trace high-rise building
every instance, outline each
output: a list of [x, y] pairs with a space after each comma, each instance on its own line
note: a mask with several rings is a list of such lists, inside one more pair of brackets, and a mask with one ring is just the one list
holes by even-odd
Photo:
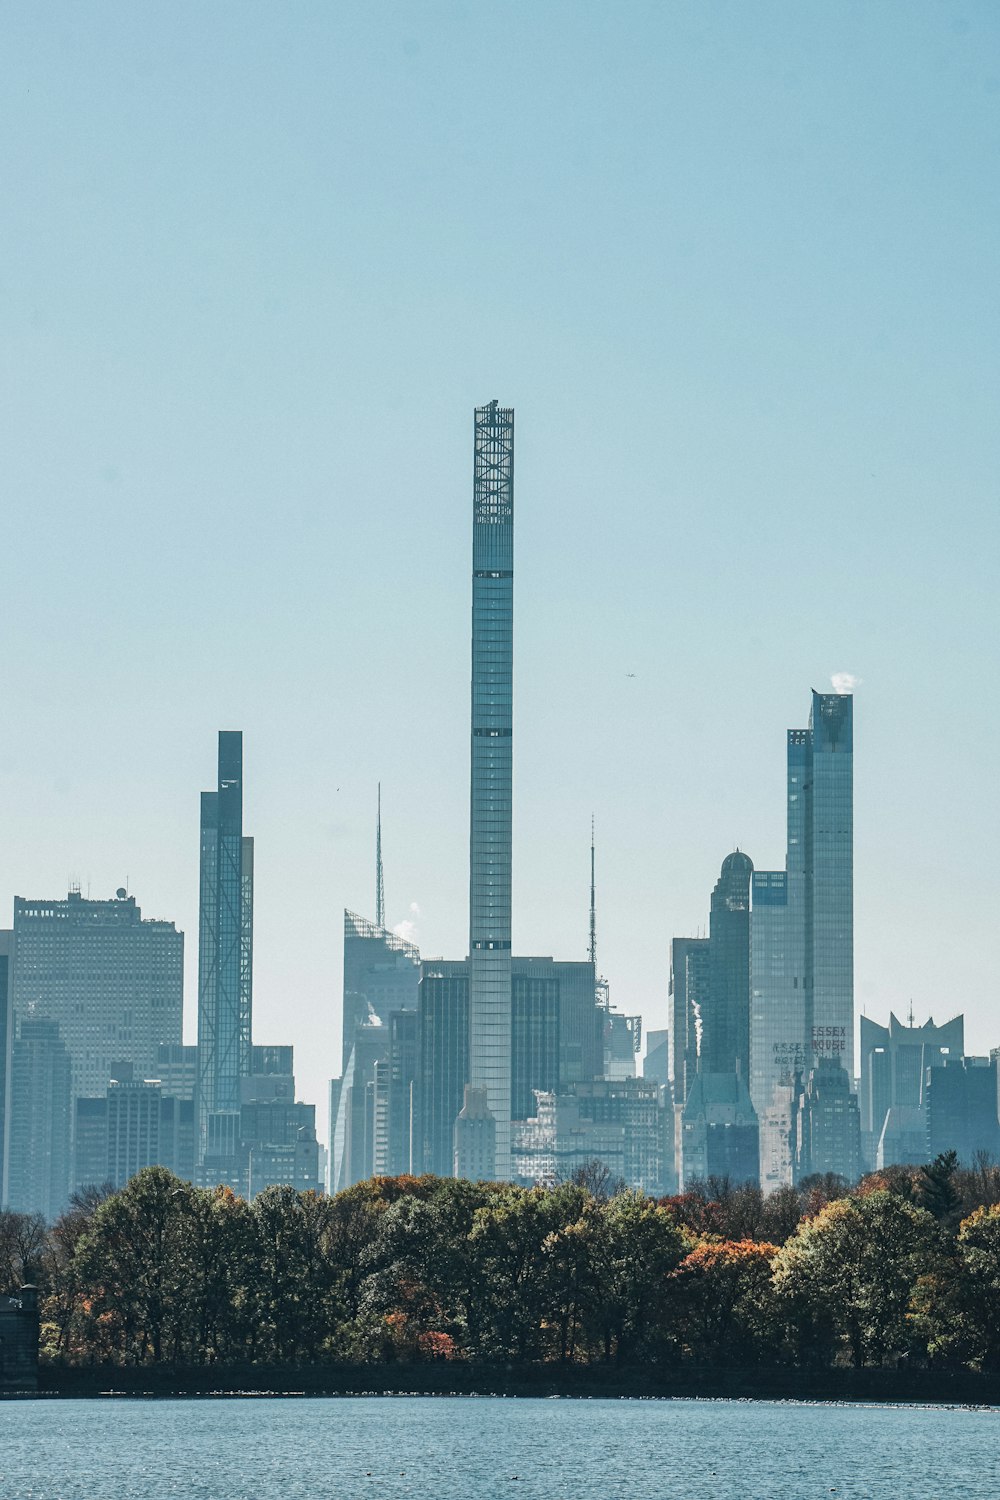
[[736, 1072], [714, 1073], [699, 1071], [691, 1081], [685, 1103], [678, 1111], [680, 1118], [678, 1149], [680, 1186], [684, 1191], [694, 1183], [727, 1178], [734, 1185], [757, 1180], [759, 1168], [759, 1146], [758, 1123], [745, 1079]]
[[963, 1166], [972, 1167], [980, 1158], [995, 1162], [1000, 1145], [997, 1104], [997, 1062], [992, 1057], [945, 1057], [939, 1066], [928, 1068], [926, 1074], [927, 1126], [926, 1159], [932, 1160], [941, 1153], [954, 1150]]
[[385, 1021], [392, 1011], [416, 1010], [421, 957], [417, 947], [395, 933], [346, 909], [344, 915], [342, 1054], [345, 1067], [354, 1041], [354, 1028], [358, 1023], [367, 1023], [373, 1014]]
[[754, 866], [747, 855], [737, 851], [726, 856], [711, 898], [709, 941], [708, 1002], [702, 1011], [703, 1034], [700, 1052], [703, 1066], [709, 1072], [737, 1072], [748, 1082], [749, 1076], [750, 972], [750, 884]]
[[469, 1083], [486, 1090], [488, 1108], [496, 1123], [496, 1173], [503, 1180], [510, 1174], [511, 1062], [512, 701], [513, 649], [513, 496], [514, 412], [494, 402], [475, 411], [472, 612], [470, 911], [468, 986]]
[[812, 1175], [838, 1174], [849, 1184], [855, 1183], [861, 1173], [861, 1148], [860, 1115], [857, 1098], [851, 1090], [851, 1081], [844, 1067], [835, 1055], [820, 1060], [809, 1072], [797, 1099], [795, 1181], [799, 1182]]
[[415, 1009], [391, 1012], [389, 1016], [388, 1093], [386, 1112], [387, 1143], [384, 1170], [388, 1175], [406, 1174], [413, 1170], [413, 1133], [416, 1089], [419, 1067], [419, 1038], [418, 1013]]
[[7, 1206], [18, 1211], [41, 1214], [50, 1221], [66, 1208], [70, 1188], [72, 1064], [57, 1021], [20, 1016], [12, 1052], [9, 1169]]
[[198, 1049], [195, 1045], [175, 1044], [164, 1044], [159, 1047], [152, 1076], [161, 1082], [164, 1094], [181, 1100], [192, 1101], [196, 1094]]
[[88, 900], [72, 889], [65, 900], [31, 900], [15, 897], [11, 965], [11, 996], [15, 1018], [55, 1021], [71, 1059], [72, 1096], [103, 1096], [114, 1064], [129, 1060], [142, 1076], [154, 1076], [159, 1044], [181, 1042], [183, 998], [183, 934], [170, 922], [144, 919], [135, 899], [122, 889], [114, 900]]
[[[331, 1191], [340, 1190], [378, 1171], [409, 1171], [411, 1130], [411, 1090], [416, 1062], [416, 1016], [420, 975], [419, 948], [384, 927], [345, 909], [344, 916], [342, 1052], [342, 1078], [331, 1083], [330, 1164]], [[381, 825], [379, 820], [376, 885], [381, 893]], [[411, 1038], [408, 1055], [404, 1043], [404, 1036]], [[379, 1146], [375, 1143], [376, 1129], [381, 1132]], [[409, 1068], [405, 1089], [401, 1078]], [[395, 1045], [395, 1063], [389, 1056]]]
[[[376, 1168], [376, 1150], [375, 1146], [376, 1068], [389, 1060], [390, 1030], [377, 1015], [372, 1014], [369, 1020], [355, 1025], [353, 1041], [343, 1075], [337, 1082], [336, 1111], [331, 1124], [331, 1191], [339, 1191], [372, 1175]], [[382, 1093], [384, 1097], [388, 1081], [387, 1076], [382, 1079]]]
[[580, 1101], [574, 1096], [540, 1091], [536, 1096], [535, 1111], [523, 1121], [514, 1123], [512, 1130], [512, 1176], [517, 1183], [526, 1186], [540, 1185], [550, 1187], [571, 1179], [575, 1173], [599, 1163], [614, 1181], [625, 1181], [626, 1153], [626, 1127], [621, 1120], [595, 1120], [581, 1115]]
[[512, 1016], [511, 1109], [513, 1119], [525, 1119], [533, 1112], [535, 1090], [558, 1090], [560, 1069], [561, 986], [552, 959], [516, 959], [512, 959]]
[[[850, 694], [813, 694], [809, 729], [787, 731], [787, 854], [785, 871], [755, 871], [752, 878], [750, 1088], [761, 1129], [762, 1186], [769, 1191], [788, 1180], [787, 1139], [795, 1124], [788, 1112], [799, 1082], [821, 1062], [832, 1060], [844, 1069], [849, 1093], [853, 1074], [853, 700]], [[817, 1116], [817, 1130], [834, 1119], [821, 1110]], [[834, 1169], [847, 1176], [851, 1165], [847, 1159]], [[816, 1146], [815, 1156], [826, 1158], [826, 1151]]]
[[463, 1106], [456, 1118], [453, 1133], [454, 1177], [472, 1181], [493, 1180], [495, 1176], [495, 1123], [488, 1107], [485, 1089], [465, 1085]]
[[[868, 1171], [878, 1166], [921, 1161], [926, 1150], [925, 1081], [928, 1068], [940, 1066], [946, 1058], [961, 1058], [964, 1053], [964, 1017], [960, 1015], [937, 1027], [931, 1018], [921, 1026], [905, 1025], [892, 1013], [885, 1027], [862, 1015], [860, 1022], [860, 1103], [863, 1165]], [[891, 1113], [888, 1132], [884, 1129]]]
[[667, 1086], [669, 1082], [669, 1034], [667, 1030], [655, 1030], [647, 1033], [646, 1040], [646, 1052], [643, 1062], [643, 1077], [654, 1080], [661, 1086]]
[[670, 1065], [675, 1103], [679, 1108], [683, 1105], [698, 1067], [699, 1050], [709, 986], [709, 939], [700, 937], [681, 937], [672, 939], [668, 1015], [670, 1042]]
[[666, 1179], [666, 1165], [663, 1159], [664, 1133], [663, 1111], [667, 1104], [663, 1090], [654, 1080], [634, 1077], [599, 1079], [575, 1085], [572, 1092], [579, 1109], [580, 1118], [597, 1126], [621, 1125], [623, 1132], [624, 1157], [622, 1175], [627, 1185], [639, 1191], [654, 1194], [663, 1191]]
[[241, 1080], [251, 1074], [253, 926], [253, 840], [243, 834], [243, 760], [242, 731], [218, 732], [218, 790], [202, 793], [199, 925], [197, 1140], [199, 1176], [206, 1185], [229, 1180], [231, 1165], [237, 1156]]
[[453, 1170], [453, 1124], [463, 1105], [465, 1085], [469, 1082], [469, 965], [464, 962], [437, 960], [424, 962], [421, 969], [418, 1012], [418, 1105], [415, 1137], [419, 1142], [419, 1170], [443, 1176], [450, 1176]]
[[13, 1007], [11, 1002], [10, 961], [13, 932], [4, 929], [0, 934], [0, 1208], [6, 1204], [9, 1142], [10, 1079], [13, 1039]]

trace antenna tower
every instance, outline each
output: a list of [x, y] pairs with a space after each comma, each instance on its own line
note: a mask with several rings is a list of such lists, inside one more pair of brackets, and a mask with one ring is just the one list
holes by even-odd
[[592, 814], [591, 825], [590, 868], [590, 894], [588, 955], [590, 962], [596, 966], [596, 905], [594, 819]]
[[382, 849], [381, 828], [381, 785], [379, 781], [377, 796], [376, 862], [376, 925], [382, 930], [385, 926], [385, 906]]

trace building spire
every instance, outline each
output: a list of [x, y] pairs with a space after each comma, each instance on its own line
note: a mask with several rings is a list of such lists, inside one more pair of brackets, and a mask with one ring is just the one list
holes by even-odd
[[385, 929], [385, 905], [381, 829], [381, 785], [379, 781], [377, 795], [376, 859], [376, 924], [379, 929]]
[[590, 962], [596, 966], [596, 903], [594, 817], [592, 813], [591, 824], [590, 867], [590, 894], [588, 955]]

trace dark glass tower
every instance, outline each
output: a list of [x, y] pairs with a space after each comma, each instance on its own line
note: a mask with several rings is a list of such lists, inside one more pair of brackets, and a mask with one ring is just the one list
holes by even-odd
[[225, 1160], [235, 1155], [238, 1143], [241, 1080], [251, 1074], [253, 880], [253, 840], [243, 835], [242, 779], [242, 732], [220, 730], [218, 748], [218, 791], [202, 793], [199, 928], [198, 1048], [198, 1166], [217, 1178]]
[[493, 402], [475, 411], [472, 620], [470, 881], [469, 979], [468, 983], [469, 1083], [486, 1090], [488, 1107], [496, 1123], [495, 1171], [500, 1180], [510, 1175], [511, 1060], [512, 683], [513, 647], [513, 472], [514, 412]]
[[711, 900], [709, 959], [708, 1004], [704, 1018], [703, 1067], [707, 1072], [738, 1072], [746, 1083], [749, 1079], [750, 967], [750, 886], [753, 864], [747, 855], [737, 851], [725, 857]]

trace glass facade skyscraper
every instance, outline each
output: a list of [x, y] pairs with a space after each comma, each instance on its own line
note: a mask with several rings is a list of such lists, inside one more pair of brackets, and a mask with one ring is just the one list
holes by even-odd
[[346, 909], [344, 917], [342, 1050], [343, 1067], [346, 1067], [353, 1044], [355, 1026], [367, 1022], [373, 1013], [387, 1023], [390, 1013], [399, 1010], [416, 1010], [420, 957], [418, 947], [393, 932]]
[[513, 496], [514, 412], [493, 402], [475, 411], [472, 614], [470, 883], [470, 920], [468, 981], [469, 1083], [485, 1090], [489, 1110], [495, 1121], [495, 1171], [502, 1180], [510, 1175], [511, 1052], [512, 689], [513, 655]]
[[709, 950], [708, 998], [703, 1017], [704, 1032], [701, 1049], [702, 1065], [707, 1072], [738, 1072], [747, 1083], [749, 1070], [750, 960], [750, 884], [754, 865], [746, 854], [736, 851], [726, 857], [711, 898]]
[[670, 1072], [675, 1103], [680, 1107], [686, 1099], [698, 1067], [699, 1047], [703, 1024], [703, 1014], [708, 998], [710, 958], [709, 939], [701, 937], [672, 939], [669, 990], [669, 1010]]
[[813, 693], [809, 728], [787, 731], [787, 850], [785, 871], [755, 871], [752, 880], [751, 958], [751, 1096], [761, 1124], [761, 1182], [766, 1191], [792, 1180], [794, 1151], [791, 1140], [795, 1077], [825, 1062], [843, 1067], [850, 1088], [853, 1083], [853, 702], [851, 694]]
[[197, 1151], [199, 1169], [213, 1159], [207, 1176], [216, 1182], [222, 1161], [236, 1153], [240, 1103], [240, 1080], [251, 1074], [253, 883], [253, 840], [243, 835], [243, 772], [242, 731], [220, 731], [218, 739], [218, 789], [202, 793], [199, 921]]

